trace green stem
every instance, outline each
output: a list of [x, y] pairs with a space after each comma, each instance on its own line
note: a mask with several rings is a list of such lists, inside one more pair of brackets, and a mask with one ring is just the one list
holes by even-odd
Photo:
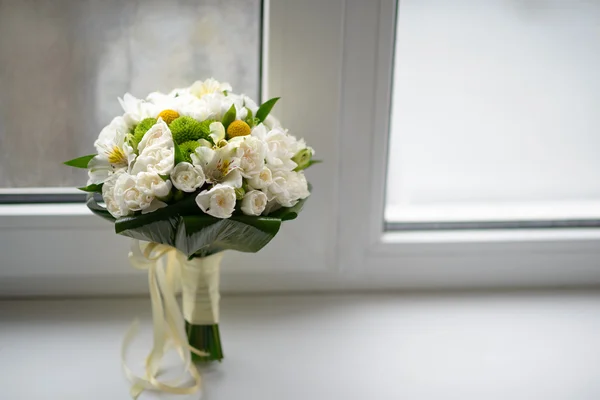
[[199, 356], [192, 352], [192, 357], [193, 361], [198, 362], [221, 361], [223, 358], [223, 354], [221, 344], [219, 328], [218, 324], [208, 325], [192, 325], [186, 321], [186, 330], [189, 342], [192, 347], [210, 354], [207, 356]]

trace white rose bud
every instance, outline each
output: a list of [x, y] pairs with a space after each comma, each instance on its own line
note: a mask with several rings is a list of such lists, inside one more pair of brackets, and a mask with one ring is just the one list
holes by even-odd
[[242, 201], [241, 209], [244, 214], [257, 216], [261, 214], [264, 210], [267, 204], [267, 196], [262, 192], [257, 190], [253, 190], [246, 193]]
[[249, 185], [253, 188], [258, 189], [266, 189], [271, 185], [272, 181], [272, 172], [268, 167], [264, 166], [259, 174], [255, 175], [248, 180]]
[[236, 197], [234, 188], [230, 186], [220, 184], [216, 184], [212, 189], [203, 191], [197, 195], [196, 202], [202, 211], [217, 218], [230, 218], [235, 208], [236, 201]]
[[153, 196], [146, 193], [137, 187], [136, 178], [126, 173], [122, 173], [115, 182], [114, 195], [115, 200], [119, 202], [122, 209], [126, 209], [132, 211], [139, 211], [148, 207], [153, 200]]
[[201, 167], [193, 165], [187, 162], [181, 162], [175, 166], [175, 167], [171, 173], [171, 179], [175, 187], [180, 190], [186, 192], [193, 192], [205, 183], [205, 176]]
[[154, 197], [163, 198], [167, 197], [170, 192], [172, 187], [172, 183], [168, 180], [166, 181], [161, 178], [161, 176], [156, 173], [152, 172], [141, 172], [136, 176], [137, 183], [137, 187], [145, 193]]

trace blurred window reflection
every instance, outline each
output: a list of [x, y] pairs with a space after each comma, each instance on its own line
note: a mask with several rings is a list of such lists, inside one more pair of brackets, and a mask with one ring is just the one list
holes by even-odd
[[231, 83], [235, 91], [259, 98], [261, 46], [261, 0], [105, 0], [101, 1], [91, 0], [0, 0], [0, 193], [7, 188], [64, 187], [81, 186], [86, 181], [85, 172], [61, 166], [62, 161], [93, 152], [92, 144], [102, 127], [121, 111], [117, 98], [126, 92], [141, 97], [154, 90], [165, 91], [211, 77]]

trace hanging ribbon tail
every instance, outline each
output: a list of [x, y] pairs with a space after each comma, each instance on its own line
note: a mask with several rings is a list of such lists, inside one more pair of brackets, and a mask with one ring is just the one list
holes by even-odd
[[[190, 351], [200, 355], [207, 355], [206, 353], [194, 348], [189, 345], [185, 329], [185, 321], [176, 298], [180, 285], [180, 269], [185, 257], [176, 248], [156, 243], [141, 242], [134, 239], [131, 244], [129, 259], [134, 268], [148, 271], [149, 287], [152, 305], [153, 327], [153, 346], [145, 361], [145, 376], [137, 376], [126, 363], [126, 355], [131, 344], [137, 334], [139, 323], [136, 319], [128, 330], [123, 341], [121, 352], [122, 366], [126, 377], [131, 384], [131, 396], [134, 400], [145, 390], [152, 390], [165, 392], [173, 394], [193, 394], [201, 389], [202, 383], [200, 375], [196, 367], [191, 361]], [[174, 347], [183, 362], [183, 368], [178, 378], [165, 382], [159, 381], [157, 377], [163, 357], [169, 346]], [[193, 386], [182, 386], [190, 377], [193, 381]]]

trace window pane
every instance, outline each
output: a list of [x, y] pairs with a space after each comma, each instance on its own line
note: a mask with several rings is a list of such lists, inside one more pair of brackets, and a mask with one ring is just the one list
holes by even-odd
[[176, 87], [186, 86], [197, 80], [211, 77], [231, 83], [236, 91], [257, 98], [259, 93], [261, 10], [261, 0], [102, 0], [68, 0], [54, 1], [36, 0], [0, 1], [0, 192], [5, 188], [54, 187], [82, 186], [86, 180], [85, 172], [62, 166], [63, 161], [93, 152], [93, 143], [102, 127], [118, 114], [122, 113], [117, 98], [126, 92], [141, 97], [152, 91], [168, 91]]
[[480, 2], [465, 0], [404, 0], [399, 2], [397, 29], [386, 216], [387, 221], [414, 221], [563, 218], [600, 217], [600, 212], [600, 76], [600, 2], [557, 0], [525, 1], [499, 0]]

